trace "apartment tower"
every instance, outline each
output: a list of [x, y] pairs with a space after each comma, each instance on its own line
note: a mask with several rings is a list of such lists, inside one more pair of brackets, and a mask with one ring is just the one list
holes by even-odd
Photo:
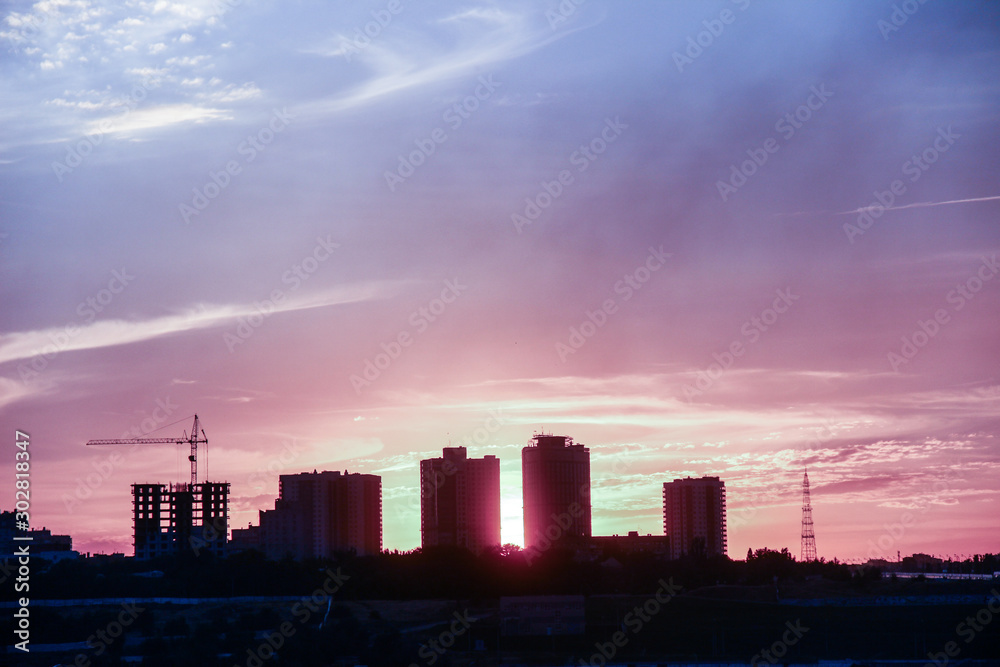
[[726, 555], [726, 495], [724, 482], [718, 477], [705, 477], [697, 479], [688, 477], [663, 484], [664, 531], [669, 540], [670, 556], [675, 559], [687, 554]]
[[589, 449], [581, 444], [574, 444], [572, 437], [543, 434], [535, 435], [522, 452], [523, 511], [525, 548], [545, 549], [553, 543], [561, 540], [591, 537], [590, 466]]
[[298, 559], [329, 557], [336, 552], [353, 552], [359, 555], [373, 555], [381, 552], [382, 536], [381, 477], [377, 475], [331, 471], [279, 475], [279, 493], [274, 509], [259, 511], [259, 525], [233, 531], [233, 541], [239, 548], [257, 548], [270, 558], [279, 559], [289, 556]]
[[500, 474], [499, 459], [495, 456], [468, 459], [466, 447], [445, 447], [441, 458], [428, 459], [420, 461], [421, 525], [421, 542], [423, 548], [438, 546], [459, 546], [478, 554], [489, 547], [501, 544]]

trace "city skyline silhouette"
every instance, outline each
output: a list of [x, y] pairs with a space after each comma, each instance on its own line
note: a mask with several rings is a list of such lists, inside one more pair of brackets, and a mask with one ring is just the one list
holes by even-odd
[[903, 0], [463, 0], [300, 0], [10, 0], [0, 10], [0, 414], [8, 439], [0, 454], [0, 608], [16, 664], [383, 667], [876, 665], [993, 667], [1000, 658], [1000, 225], [1000, 86], [1000, 2]]
[[178, 435], [197, 412], [212, 442], [198, 455], [208, 479], [231, 484], [230, 526], [246, 526], [274, 502], [280, 473], [343, 469], [382, 476], [384, 547], [406, 551], [419, 546], [419, 462], [452, 443], [500, 460], [502, 541], [524, 545], [520, 449], [536, 430], [568, 434], [591, 448], [593, 534], [662, 533], [662, 481], [716, 475], [726, 482], [729, 554], [759, 547], [801, 549], [801, 469], [808, 466], [819, 556], [855, 561], [880, 551], [955, 555], [995, 552], [998, 452], [998, 239], [993, 80], [997, 9], [990, 3], [965, 4], [822, 2], [807, 7], [739, 1], [688, 3], [425, 6], [292, 6], [229, 2], [105, 8], [98, 20], [81, 5], [26, 5], [4, 11], [6, 117], [0, 136], [0, 291], [0, 412], [3, 422], [33, 437], [32, 519], [91, 553], [129, 552], [131, 483], [177, 483], [188, 465], [183, 447], [87, 448], [87, 439]]

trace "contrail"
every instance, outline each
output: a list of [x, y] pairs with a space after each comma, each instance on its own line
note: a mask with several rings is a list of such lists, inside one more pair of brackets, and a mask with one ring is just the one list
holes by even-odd
[[[996, 200], [1000, 200], [1000, 195], [993, 196], [936, 202], [920, 202], [898, 206], [882, 207], [886, 210], [899, 210], [904, 209], [930, 207], [953, 204]], [[836, 213], [836, 215], [843, 215], [860, 213], [872, 210], [875, 206], [859, 207], [853, 210]]]

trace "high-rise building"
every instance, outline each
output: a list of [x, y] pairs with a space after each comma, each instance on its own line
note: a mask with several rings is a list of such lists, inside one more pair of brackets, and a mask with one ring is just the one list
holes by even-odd
[[228, 537], [228, 500], [231, 484], [206, 482], [197, 484], [133, 484], [134, 555], [138, 560], [173, 554], [189, 549], [197, 556], [204, 550], [221, 557], [226, 552]]
[[421, 521], [422, 547], [451, 545], [463, 547], [480, 554], [486, 547], [501, 545], [500, 473], [499, 459], [495, 456], [486, 456], [480, 459], [468, 458], [466, 447], [445, 447], [441, 458], [428, 459], [420, 461]]
[[669, 540], [671, 558], [677, 559], [686, 554], [727, 555], [726, 534], [726, 495], [724, 482], [718, 477], [706, 477], [698, 479], [686, 478], [663, 484], [664, 531]]
[[376, 475], [330, 471], [279, 475], [279, 495], [273, 510], [260, 510], [259, 526], [233, 530], [233, 541], [237, 547], [261, 549], [269, 558], [279, 559], [290, 556], [296, 559], [328, 557], [338, 551], [352, 551], [359, 555], [372, 555], [380, 553], [382, 544], [381, 477]]
[[522, 449], [523, 512], [525, 548], [545, 549], [554, 542], [569, 538], [589, 538], [591, 533], [590, 468], [589, 449], [581, 444], [574, 444], [571, 437], [537, 433], [528, 445]]

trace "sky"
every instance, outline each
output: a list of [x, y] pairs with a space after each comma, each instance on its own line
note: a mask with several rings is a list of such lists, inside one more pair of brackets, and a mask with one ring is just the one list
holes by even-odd
[[594, 534], [662, 533], [662, 483], [682, 476], [720, 476], [727, 486], [729, 555], [767, 546], [799, 553], [803, 470], [809, 471], [818, 555], [850, 561], [918, 552], [950, 556], [1000, 551], [1000, 378], [1000, 227], [1000, 6], [987, 2], [790, 1], [646, 2], [237, 2], [43, 0], [4, 3], [0, 27], [0, 417], [6, 439], [0, 473], [14, 487], [14, 429], [30, 433], [31, 524], [72, 536], [80, 552], [131, 552], [131, 483], [188, 481], [184, 446], [86, 447], [91, 438], [180, 436], [198, 413], [210, 443], [199, 451], [199, 478], [231, 482], [231, 526], [245, 526], [273, 504], [280, 474], [329, 469], [382, 475], [384, 548], [419, 547], [418, 463], [450, 444], [501, 458], [503, 541], [522, 543], [520, 450], [537, 431], [567, 435], [590, 447]]

